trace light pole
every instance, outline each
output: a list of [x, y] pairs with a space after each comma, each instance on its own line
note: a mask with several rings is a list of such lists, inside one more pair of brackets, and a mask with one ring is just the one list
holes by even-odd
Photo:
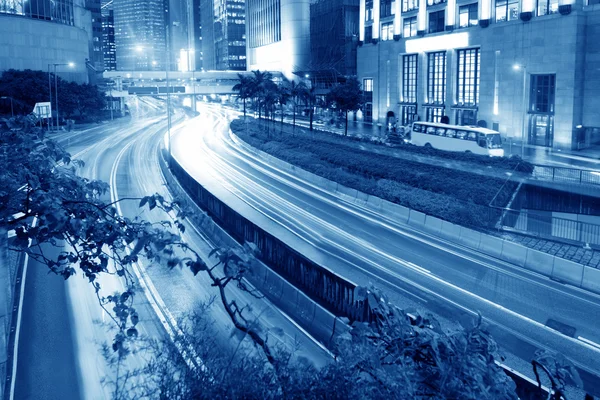
[[14, 117], [14, 113], [13, 102], [13, 98], [9, 96], [2, 96], [0, 99], [10, 99], [11, 109], [11, 117], [15, 118]]
[[522, 158], [524, 158], [525, 142], [526, 119], [527, 115], [526, 108], [527, 108], [526, 103], [526, 90], [527, 66], [520, 64], [515, 64], [513, 67], [514, 70], [523, 70], [522, 93], [522, 110], [523, 114], [522, 119], [522, 128], [521, 137], [522, 141], [521, 146], [522, 154]]
[[[50, 101], [51, 103], [52, 99], [51, 84], [50, 71], [50, 65], [52, 65], [54, 69], [55, 93], [55, 97], [56, 119], [56, 129], [58, 132], [59, 126], [59, 119], [58, 98], [57, 75], [57, 66], [68, 66], [72, 68], [76, 65], [72, 62], [67, 63], [52, 63], [48, 64], [49, 87]], [[49, 131], [50, 129], [50, 122], [49, 124]]]

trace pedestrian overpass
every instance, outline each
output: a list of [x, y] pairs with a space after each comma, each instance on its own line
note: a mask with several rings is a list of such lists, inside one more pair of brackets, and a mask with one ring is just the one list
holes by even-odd
[[[230, 95], [235, 93], [233, 88], [239, 81], [239, 74], [250, 76], [254, 74], [249, 71], [189, 71], [185, 72], [177, 71], [105, 71], [102, 77], [115, 83], [111, 84], [110, 97], [122, 97], [133, 95], [164, 96], [168, 93], [179, 96], [186, 95], [192, 96], [197, 95]], [[281, 72], [271, 72], [275, 81], [282, 78]]]

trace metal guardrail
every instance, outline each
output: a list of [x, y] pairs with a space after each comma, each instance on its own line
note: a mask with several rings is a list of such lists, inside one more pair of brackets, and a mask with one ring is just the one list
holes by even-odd
[[542, 212], [524, 209], [520, 210], [506, 209], [498, 209], [492, 214], [497, 216], [500, 211], [502, 215], [499, 222], [499, 228], [517, 231], [530, 234], [534, 234], [540, 237], [548, 239], [561, 239], [584, 244], [600, 245], [600, 225], [575, 220], [556, 217], [552, 216], [549, 212]]
[[540, 165], [534, 164], [534, 170], [532, 176], [535, 178], [556, 182], [573, 183], [597, 185], [600, 185], [600, 171], [587, 170], [574, 168], [549, 166], [545, 165]]

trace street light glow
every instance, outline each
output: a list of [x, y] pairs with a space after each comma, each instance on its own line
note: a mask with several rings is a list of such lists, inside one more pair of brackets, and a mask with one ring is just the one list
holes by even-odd
[[514, 64], [513, 67], [513, 69], [518, 71], [519, 70], [521, 69], [521, 65], [519, 64]]
[[75, 63], [73, 62], [69, 62], [67, 65], [72, 68], [75, 67]]
[[137, 46], [136, 49], [136, 51], [141, 52], [144, 50], [143, 46]]

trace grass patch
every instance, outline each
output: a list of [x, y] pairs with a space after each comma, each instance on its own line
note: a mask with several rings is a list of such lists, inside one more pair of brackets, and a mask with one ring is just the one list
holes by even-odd
[[[290, 163], [323, 177], [355, 189], [454, 223], [474, 227], [486, 227], [488, 223], [489, 203], [500, 190], [494, 205], [504, 206], [508, 203], [517, 184], [509, 181], [503, 188], [504, 180], [478, 174], [370, 152], [348, 147], [323, 138], [318, 135], [300, 134], [294, 135], [279, 132], [279, 126], [272, 127], [269, 134], [262, 124], [254, 120], [247, 122], [239, 119], [232, 122], [231, 129], [238, 136], [252, 146]], [[508, 162], [503, 160], [504, 169], [508, 169]], [[474, 155], [459, 154], [470, 158]]]

